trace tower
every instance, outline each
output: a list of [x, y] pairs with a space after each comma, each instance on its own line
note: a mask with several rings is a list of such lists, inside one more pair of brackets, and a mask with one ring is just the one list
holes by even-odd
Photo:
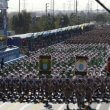
[[78, 14], [78, 1], [76, 0], [76, 17]]
[[8, 3], [7, 4], [8, 0], [0, 0], [0, 6], [1, 14], [0, 12], [1, 16], [2, 20], [1, 18], [2, 21], [0, 22], [2, 23], [0, 29], [0, 34], [3, 36], [7, 36], [7, 26], [8, 28], [7, 23], [8, 25], [7, 20], [7, 15]]
[[76, 0], [74, 0], [74, 12], [75, 14], [76, 6]]
[[24, 10], [26, 10], [26, 1], [24, 0]]
[[92, 5], [93, 5], [92, 1], [90, 1], [90, 12], [92, 12]]
[[72, 10], [71, 9], [71, 0], [68, 0], [68, 11]]
[[87, 5], [88, 13], [89, 15], [90, 9], [90, 1], [88, 0], [88, 5], [87, 3], [88, 7]]
[[50, 5], [51, 4], [50, 8], [51, 6], [51, 13], [53, 16], [54, 19], [55, 6], [55, 2], [56, 1], [52, 0], [51, 1]]
[[55, 1], [53, 0], [53, 17], [54, 19], [54, 15], [55, 7]]
[[97, 2], [97, 15], [99, 11], [99, 7]]
[[65, 3], [63, 3], [63, 11], [65, 14], [65, 7], [66, 9]]
[[[8, 32], [8, 24], [7, 20], [8, 22], [7, 14], [8, 4], [8, 0], [0, 0], [0, 17], [1, 17], [0, 21], [1, 19], [0, 24], [1, 22], [0, 27], [0, 64], [3, 66], [2, 64], [6, 62], [10, 62], [9, 61], [11, 62], [12, 60], [16, 60], [15, 59], [20, 57], [20, 51], [18, 47], [12, 47], [14, 46], [10, 47], [7, 47]], [[2, 70], [2, 67], [1, 68]]]

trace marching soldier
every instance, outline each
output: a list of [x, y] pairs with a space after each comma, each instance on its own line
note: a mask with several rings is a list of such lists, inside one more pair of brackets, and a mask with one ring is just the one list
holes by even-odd
[[2, 57], [1, 64], [1, 69], [3, 69], [4, 65], [4, 59]]

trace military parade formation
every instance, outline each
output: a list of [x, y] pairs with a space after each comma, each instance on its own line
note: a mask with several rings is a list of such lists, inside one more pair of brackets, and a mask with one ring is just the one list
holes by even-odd
[[[4, 102], [9, 102], [14, 103], [18, 102], [23, 103], [30, 103], [39, 104], [43, 102], [45, 109], [52, 110], [52, 104], [61, 104], [66, 103], [66, 110], [71, 110], [69, 104], [76, 104], [79, 110], [96, 110], [90, 106], [94, 103], [100, 103], [104, 102], [105, 103], [110, 104], [110, 27], [106, 27], [100, 26], [95, 22], [86, 23], [74, 26], [69, 26], [51, 30], [33, 33], [22, 34], [18, 35], [8, 36], [8, 22], [7, 13], [8, 5], [7, 0], [3, 0], [5, 1], [1, 1], [0, 9], [0, 13], [2, 16], [0, 31], [0, 91], [0, 101]], [[103, 8], [105, 6], [102, 4]], [[24, 110], [24, 108], [19, 110]]]
[[[38, 50], [33, 52], [29, 52], [29, 56], [26, 56], [25, 58], [18, 60], [14, 62], [6, 63], [3, 65], [3, 69], [0, 70], [0, 100], [5, 102], [9, 101], [14, 102], [19, 102], [24, 103], [22, 102], [35, 103], [43, 103], [46, 105], [44, 106], [48, 108], [49, 109], [53, 107], [49, 104], [52, 103], [54, 104], [59, 103], [66, 103], [67, 105], [67, 110], [69, 110], [69, 103], [77, 104], [79, 109], [84, 109], [91, 110], [90, 105], [93, 103], [97, 103], [104, 102], [109, 103], [110, 99], [110, 80], [109, 73], [110, 75], [109, 58], [109, 43], [106, 42], [96, 43], [95, 37], [91, 43], [85, 43], [89, 38], [89, 37], [84, 40], [86, 41], [81, 40], [81, 41], [77, 43], [77, 39], [79, 40], [79, 38], [72, 38], [70, 40], [52, 45]], [[73, 40], [76, 39], [76, 43], [72, 43]], [[87, 37], [88, 35], [89, 31], [88, 33], [87, 31]], [[87, 58], [86, 60], [83, 58]], [[107, 36], [109, 36], [108, 33]], [[101, 32], [104, 33], [106, 32]], [[82, 73], [84, 72], [85, 74]]]
[[98, 103], [100, 102], [104, 102], [109, 103], [110, 99], [110, 79], [109, 77], [97, 76], [87, 76], [83, 77], [79, 76], [69, 79], [71, 78], [42, 78], [38, 79], [34, 76], [31, 75], [31, 76], [22, 77], [21, 75], [18, 77], [12, 75], [9, 77], [3, 76], [5, 77], [0, 78], [1, 83], [0, 84], [0, 100], [4, 101], [4, 102], [8, 101], [15, 102], [21, 102], [21, 103], [25, 102], [32, 103], [32, 102], [37, 103], [46, 103], [46, 106], [50, 105], [48, 103], [50, 102], [54, 104], [59, 103], [67, 103], [65, 104], [73, 103], [73, 104], [77, 103], [79, 108], [84, 108], [86, 103], [90, 104], [94, 102]]

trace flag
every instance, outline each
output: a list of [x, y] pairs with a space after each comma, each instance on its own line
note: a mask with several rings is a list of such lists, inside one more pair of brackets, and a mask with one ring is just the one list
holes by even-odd
[[40, 56], [39, 59], [39, 73], [44, 74], [50, 74], [51, 72], [51, 56]]
[[86, 75], [87, 74], [88, 62], [88, 57], [84, 56], [76, 56], [75, 67], [75, 74], [78, 75], [76, 74], [80, 75], [84, 75], [85, 74]]

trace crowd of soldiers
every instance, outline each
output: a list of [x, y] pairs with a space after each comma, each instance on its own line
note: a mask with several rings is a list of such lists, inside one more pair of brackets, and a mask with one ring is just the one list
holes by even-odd
[[[19, 102], [29, 102], [40, 103], [40, 102], [48, 104], [49, 102], [54, 103], [66, 103], [66, 104], [70, 103], [77, 104], [79, 108], [83, 108], [85, 104], [86, 103], [90, 104], [93, 102], [99, 102], [103, 101], [108, 103], [110, 100], [110, 78], [105, 74], [108, 73], [102, 69], [104, 68], [102, 68], [106, 62], [106, 61], [109, 56], [109, 43], [107, 42], [97, 42], [98, 40], [91, 42], [91, 43], [87, 40], [88, 43], [85, 43], [86, 39], [90, 36], [92, 35], [93, 38], [92, 32], [88, 32], [88, 33], [82, 33], [87, 35], [86, 36], [85, 40], [80, 40], [84, 38], [77, 37], [73, 38], [72, 39], [65, 42], [60, 43], [44, 48], [38, 50], [34, 52], [29, 52], [30, 55], [21, 60], [9, 64], [5, 64], [2, 70], [0, 70], [0, 100], [4, 101]], [[51, 72], [52, 70], [51, 78], [46, 78], [45, 73], [40, 78], [39, 69], [39, 56], [41, 55], [51, 55], [52, 57], [52, 65]], [[88, 72], [87, 76], [74, 76], [75, 66], [75, 56], [77, 55], [82, 56], [86, 56], [89, 58], [88, 65]], [[103, 30], [100, 34], [101, 37], [109, 31], [107, 30]], [[93, 35], [99, 35], [99, 30], [94, 30], [95, 34]], [[78, 41], [77, 43], [77, 39], [79, 39]], [[75, 44], [73, 43], [76, 42]]]
[[71, 39], [66, 40], [65, 43], [68, 43], [71, 44], [69, 43], [74, 44], [72, 43], [77, 44], [81, 44], [96, 43], [108, 43], [109, 45], [110, 41], [110, 28], [103, 28], [99, 29], [95, 29], [91, 31], [84, 33], [80, 34], [82, 35], [71, 37]]
[[72, 78], [60, 78], [56, 77], [52, 78], [45, 78], [45, 77], [38, 79], [36, 76], [32, 75], [28, 75], [24, 77], [22, 77], [22, 75], [17, 76], [13, 75], [8, 76], [8, 78], [5, 74], [1, 79], [0, 77], [0, 100], [4, 101], [18, 102], [16, 101], [23, 102], [33, 102], [38, 103], [48, 101], [54, 103], [73, 103], [73, 104], [77, 103], [79, 107], [83, 106], [87, 101], [90, 104], [95, 101], [96, 102], [100, 101], [109, 102], [110, 98], [110, 77], [100, 76], [75, 76]]
[[53, 77], [54, 76], [65, 77], [71, 75], [69, 74], [74, 75], [75, 65], [75, 57], [76, 55], [83, 56], [87, 56], [89, 58], [88, 65], [88, 73], [93, 74], [100, 74], [100, 72], [103, 72], [105, 75], [104, 71], [101, 70], [103, 66], [106, 62], [107, 58], [109, 55], [108, 44], [74, 44], [70, 44], [58, 43], [60, 44], [56, 44], [47, 48], [44, 48], [39, 50], [35, 52], [30, 53], [30, 57], [26, 57], [23, 59], [14, 63], [6, 64], [2, 70], [0, 71], [0, 75], [3, 75], [5, 72], [8, 76], [11, 72], [12, 73], [16, 75], [19, 75], [20, 72], [23, 75], [32, 73], [33, 74], [37, 76], [38, 76], [39, 72], [39, 56], [42, 55], [51, 55], [52, 59], [52, 65], [51, 69]]

